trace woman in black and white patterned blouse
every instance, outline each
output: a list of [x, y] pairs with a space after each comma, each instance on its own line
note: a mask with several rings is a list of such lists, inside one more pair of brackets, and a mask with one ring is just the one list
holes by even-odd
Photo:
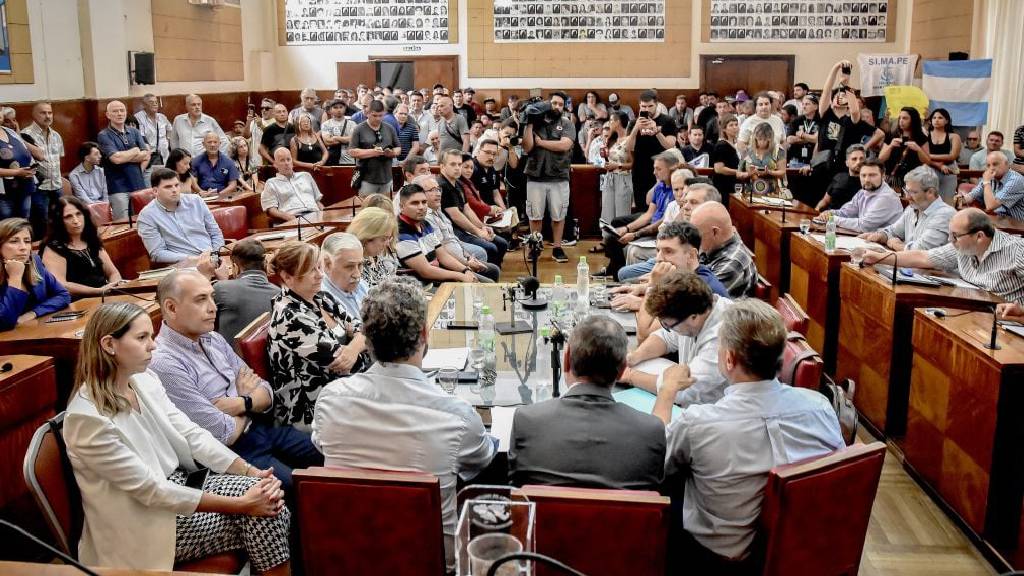
[[347, 231], [359, 238], [364, 250], [362, 277], [370, 288], [396, 275], [399, 264], [394, 254], [394, 240], [397, 236], [397, 219], [393, 212], [385, 208], [371, 207], [363, 207], [349, 225]]
[[320, 289], [323, 275], [319, 267], [318, 250], [314, 245], [291, 240], [277, 250], [271, 263], [286, 288], [273, 300], [269, 333], [269, 357], [272, 376], [271, 383], [275, 391], [274, 412], [276, 423], [310, 431], [317, 395], [325, 385], [339, 376], [364, 370], [369, 364], [359, 327], [334, 298]]

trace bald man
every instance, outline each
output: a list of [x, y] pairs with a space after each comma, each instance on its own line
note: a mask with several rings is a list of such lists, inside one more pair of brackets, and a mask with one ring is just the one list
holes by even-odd
[[37, 102], [32, 109], [32, 123], [22, 131], [25, 143], [33, 157], [38, 161], [36, 174], [39, 180], [31, 199], [31, 219], [33, 226], [33, 237], [39, 238], [46, 233], [46, 223], [48, 219], [48, 208], [51, 201], [55, 201], [62, 193], [62, 187], [60, 162], [65, 153], [63, 140], [60, 134], [52, 128], [53, 118], [52, 105], [48, 102]]
[[97, 138], [103, 157], [102, 163], [106, 178], [112, 213], [115, 220], [128, 218], [129, 211], [129, 193], [148, 188], [142, 176], [151, 158], [151, 152], [141, 132], [135, 128], [126, 125], [127, 111], [126, 106], [121, 101], [115, 100], [107, 103], [106, 114], [109, 125], [99, 133]]
[[278, 173], [267, 181], [261, 196], [261, 207], [273, 221], [284, 222], [295, 220], [299, 215], [323, 210], [322, 195], [311, 174], [307, 172], [295, 172], [291, 152], [287, 147], [279, 147], [273, 151], [273, 164]]
[[1009, 161], [1001, 151], [992, 151], [987, 154], [985, 170], [980, 181], [970, 193], [966, 194], [967, 199], [983, 206], [986, 211], [1007, 216], [1015, 220], [1024, 220], [1024, 175], [1010, 169]]
[[172, 147], [179, 147], [189, 151], [193, 158], [203, 153], [203, 138], [209, 132], [215, 132], [220, 139], [220, 150], [227, 153], [228, 140], [223, 130], [215, 119], [202, 111], [202, 98], [195, 94], [190, 94], [185, 97], [186, 113], [176, 116], [172, 124], [171, 143]]
[[727, 209], [719, 202], [707, 201], [693, 210], [690, 219], [692, 224], [697, 227], [701, 234], [700, 263], [708, 266], [727, 289], [731, 298], [737, 298], [752, 295], [757, 281], [758, 272], [752, 255], [742, 242], [732, 223]]
[[[895, 264], [900, 267], [921, 268], [935, 268], [958, 273], [963, 279], [1011, 302], [1024, 302], [1024, 238], [1008, 234], [996, 229], [987, 214], [976, 208], [967, 208], [956, 213], [951, 219], [949, 225], [949, 244], [928, 250], [911, 250], [897, 253]], [[889, 253], [867, 251], [863, 260], [865, 264], [872, 264], [888, 257], [886, 264], [894, 264]]]

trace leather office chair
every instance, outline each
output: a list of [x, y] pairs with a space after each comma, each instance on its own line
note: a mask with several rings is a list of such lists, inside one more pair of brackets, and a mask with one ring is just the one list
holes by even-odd
[[[639, 573], [650, 574], [665, 574], [669, 519], [669, 498], [652, 491], [615, 490], [527, 485], [522, 488], [523, 495], [536, 504], [535, 542], [537, 552], [552, 557], [586, 574], [600, 574], [606, 576], [634, 576]], [[541, 576], [556, 573], [539, 566], [536, 573]]]
[[801, 307], [790, 294], [786, 293], [779, 296], [775, 303], [775, 307], [782, 317], [788, 332], [796, 332], [806, 337], [809, 326], [809, 317]]
[[434, 475], [420, 473], [315, 467], [293, 471], [298, 523], [302, 544], [305, 574], [344, 574], [348, 576], [376, 576], [382, 574], [393, 576], [443, 576], [445, 572], [445, 555], [441, 516], [441, 500], [439, 482]]
[[[65, 413], [62, 412], [39, 427], [33, 436], [25, 456], [23, 467], [24, 477], [43, 517], [56, 541], [57, 548], [74, 558], [78, 558], [78, 542], [81, 536], [84, 518], [80, 494], [61, 435]], [[188, 562], [179, 563], [174, 566], [174, 570], [218, 574], [238, 574], [246, 564], [244, 554], [240, 552], [228, 552]]]
[[108, 224], [113, 220], [111, 208], [109, 202], [96, 202], [88, 205], [88, 208], [94, 223], [98, 227]]
[[869, 520], [880, 477], [886, 449], [882, 442], [856, 444], [820, 458], [775, 468], [769, 472], [760, 519], [761, 532], [758, 536], [764, 544], [763, 576], [810, 574], [825, 576], [857, 575]]
[[264, 313], [259, 316], [237, 334], [234, 338], [240, 355], [246, 363], [255, 373], [266, 381], [271, 382], [268, 353], [268, 334], [270, 322], [270, 313]]
[[795, 387], [800, 387], [818, 391], [820, 387], [823, 370], [823, 361], [816, 351], [812, 349], [805, 339], [799, 333], [791, 332], [788, 337], [783, 352], [783, 359], [779, 374], [780, 381]]
[[154, 199], [156, 195], [154, 188], [149, 188], [136, 191], [130, 193], [131, 213], [137, 216], [148, 203]]
[[754, 290], [754, 297], [770, 304], [771, 300], [772, 285], [764, 276], [759, 273], [757, 277], [757, 281]]
[[247, 211], [244, 206], [229, 206], [227, 207], [214, 208], [211, 212], [221, 231], [225, 239], [236, 240], [240, 240], [248, 235], [248, 224]]

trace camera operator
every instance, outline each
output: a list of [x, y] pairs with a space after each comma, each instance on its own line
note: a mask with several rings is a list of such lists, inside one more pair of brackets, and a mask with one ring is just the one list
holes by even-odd
[[527, 178], [526, 189], [527, 195], [526, 212], [529, 219], [531, 232], [541, 232], [546, 207], [552, 222], [553, 259], [558, 262], [569, 262], [562, 246], [563, 231], [569, 204], [570, 190], [569, 182], [572, 152], [576, 136], [576, 131], [572, 120], [563, 116], [567, 96], [561, 92], [552, 92], [549, 102], [540, 102], [527, 105], [525, 112], [525, 126], [522, 139], [523, 151], [527, 156], [524, 172]]
[[646, 195], [656, 183], [654, 171], [654, 157], [667, 149], [676, 147], [676, 129], [674, 121], [666, 114], [660, 113], [656, 93], [650, 89], [640, 94], [639, 115], [627, 128], [626, 148], [633, 153], [634, 162], [631, 174], [633, 188], [634, 206], [639, 210], [646, 206]]

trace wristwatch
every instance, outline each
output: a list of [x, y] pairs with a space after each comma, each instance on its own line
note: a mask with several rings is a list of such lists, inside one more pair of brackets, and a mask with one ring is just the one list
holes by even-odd
[[241, 397], [244, 402], [244, 409], [246, 413], [252, 412], [253, 406], [253, 402], [251, 396], [247, 395], [242, 395]]

